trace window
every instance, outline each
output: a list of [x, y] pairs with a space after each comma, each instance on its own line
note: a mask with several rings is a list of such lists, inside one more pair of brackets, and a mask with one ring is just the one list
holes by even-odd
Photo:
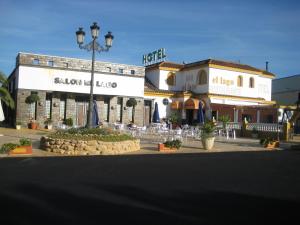
[[237, 81], [237, 86], [239, 87], [243, 87], [243, 77], [242, 76], [238, 76]]
[[65, 68], [68, 68], [69, 66], [69, 64], [67, 63], [65, 63], [63, 64]]
[[112, 72], [111, 67], [108, 67], [106, 68], [108, 72], [111, 72], [111, 70]]
[[33, 59], [33, 65], [39, 65], [39, 59]]
[[119, 73], [122, 74], [124, 73], [124, 69], [120, 68], [119, 69]]
[[202, 70], [198, 73], [198, 84], [201, 85], [207, 84], [207, 76], [206, 71]]
[[249, 86], [250, 88], [254, 88], [255, 82], [254, 83], [254, 79], [252, 76], [249, 80]]
[[47, 61], [47, 65], [51, 67], [55, 66], [54, 65], [54, 61]]
[[175, 73], [171, 72], [167, 75], [167, 80], [166, 81], [168, 85], [172, 86], [176, 85], [176, 80]]
[[131, 75], [135, 75], [135, 70], [131, 70]]

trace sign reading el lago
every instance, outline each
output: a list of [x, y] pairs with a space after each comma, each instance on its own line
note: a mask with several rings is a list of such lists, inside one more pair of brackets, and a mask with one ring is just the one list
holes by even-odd
[[[90, 86], [90, 84], [91, 82], [86, 80], [76, 79], [63, 78], [55, 77], [54, 79], [54, 83], [57, 84], [75, 85], [79, 85]], [[95, 84], [96, 87], [107, 88], [116, 88], [117, 86], [117, 82], [108, 82], [96, 81]]]
[[154, 51], [150, 53], [143, 55], [143, 64], [151, 64], [156, 62], [163, 61], [166, 57], [165, 50], [164, 48], [160, 48], [160, 49]]

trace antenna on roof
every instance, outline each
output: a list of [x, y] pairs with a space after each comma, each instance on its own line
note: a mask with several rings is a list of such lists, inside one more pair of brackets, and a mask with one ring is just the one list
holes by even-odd
[[267, 60], [266, 63], [266, 69], [267, 73], [269, 70], [268, 66], [269, 62]]

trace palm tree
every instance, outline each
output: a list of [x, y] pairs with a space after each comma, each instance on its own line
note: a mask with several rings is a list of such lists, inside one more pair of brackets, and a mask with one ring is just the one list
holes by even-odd
[[15, 108], [15, 104], [13, 99], [8, 90], [8, 82], [6, 77], [4, 73], [0, 71], [0, 85], [1, 83], [0, 90], [0, 97], [1, 101], [3, 101], [9, 108], [13, 109]]

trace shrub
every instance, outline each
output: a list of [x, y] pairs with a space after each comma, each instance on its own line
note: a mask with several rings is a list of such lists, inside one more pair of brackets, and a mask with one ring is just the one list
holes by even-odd
[[27, 138], [23, 138], [19, 140], [20, 144], [20, 146], [31, 146], [32, 144], [31, 140]]
[[38, 95], [39, 94], [33, 94], [29, 95], [25, 100], [25, 103], [30, 104], [40, 101], [40, 99]]
[[65, 119], [64, 123], [68, 126], [72, 127], [73, 125], [73, 119], [72, 118], [69, 118]]
[[268, 138], [264, 138], [260, 139], [260, 144], [264, 146], [268, 146], [267, 145], [272, 143], [276, 141], [274, 138], [266, 137]]
[[164, 143], [163, 143], [166, 147], [170, 148], [174, 148], [179, 149], [181, 147], [182, 143], [180, 140], [173, 140], [171, 141], [167, 141]]
[[132, 98], [131, 98], [126, 102], [126, 106], [129, 107], [134, 107], [138, 104], [137, 103], [136, 99]]
[[254, 127], [252, 130], [253, 135], [254, 134], [258, 134], [258, 130]]
[[6, 143], [2, 145], [0, 149], [0, 153], [5, 154], [9, 152], [9, 151], [14, 149], [19, 146], [18, 144], [10, 143]]

